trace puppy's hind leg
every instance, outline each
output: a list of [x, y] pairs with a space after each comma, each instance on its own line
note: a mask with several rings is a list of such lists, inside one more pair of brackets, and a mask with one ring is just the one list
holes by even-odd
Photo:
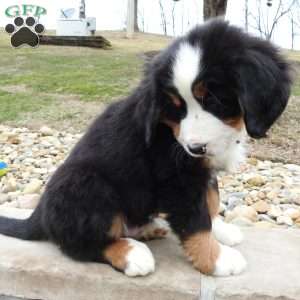
[[141, 240], [146, 240], [160, 239], [165, 238], [170, 230], [169, 224], [168, 223], [165, 219], [158, 217], [154, 217], [149, 223], [139, 228], [134, 236], [136, 239]]

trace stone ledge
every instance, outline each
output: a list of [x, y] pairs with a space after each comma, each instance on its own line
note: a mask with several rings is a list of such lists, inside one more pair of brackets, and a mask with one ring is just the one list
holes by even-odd
[[[245, 256], [248, 262], [248, 267], [245, 273], [238, 276], [223, 278], [217, 278], [213, 279], [215, 291], [215, 298], [218, 300], [300, 300], [300, 230], [288, 229], [263, 229], [245, 228], [245, 241], [237, 247]], [[207, 280], [206, 276], [202, 276], [202, 287], [207, 285]]]
[[[50, 243], [40, 242], [28, 242], [10, 238], [0, 235], [0, 296], [0, 300], [15, 300], [19, 298], [50, 300], [142, 300], [156, 299], [163, 300], [194, 300], [198, 299], [205, 300], [299, 300], [300, 290], [300, 230], [274, 229], [268, 230], [249, 228], [244, 228], [245, 240], [243, 244], [238, 247], [245, 256], [249, 264], [247, 271], [243, 274], [235, 277], [217, 278], [202, 276], [190, 266], [184, 257], [178, 242], [172, 235], [165, 240], [152, 241], [148, 243], [156, 259], [156, 273], [143, 278], [129, 278], [105, 265], [90, 263], [82, 263], [76, 262], [61, 254], [58, 248]], [[32, 211], [7, 208], [0, 211], [1, 215], [17, 216], [21, 218], [29, 215]]]
[[[45, 242], [29, 242], [7, 237], [0, 235], [0, 294], [23, 298], [49, 300], [115, 300], [134, 300], [163, 299], [170, 300], [195, 299], [199, 295], [200, 285], [200, 274], [192, 268], [190, 264], [186, 261], [176, 240], [172, 236], [166, 240], [159, 240], [148, 243], [156, 259], [156, 272], [144, 278], [129, 278], [114, 270], [110, 266], [93, 263], [82, 263], [76, 262], [63, 255], [56, 246]], [[31, 212], [30, 210], [12, 209], [1, 210], [0, 215], [20, 217], [27, 217]]]

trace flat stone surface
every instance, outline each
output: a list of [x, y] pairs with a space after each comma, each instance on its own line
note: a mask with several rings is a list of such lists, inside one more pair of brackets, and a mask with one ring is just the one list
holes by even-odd
[[222, 278], [215, 278], [204, 276], [201, 279], [201, 290], [213, 290], [215, 298], [203, 299], [208, 300], [212, 299], [221, 300], [296, 300], [300, 300], [300, 230], [286, 229], [266, 229], [242, 228], [245, 235], [245, 241], [236, 248], [242, 252], [246, 258], [248, 263], [248, 269], [242, 274], [237, 276]]
[[[165, 240], [157, 240], [148, 243], [156, 259], [156, 272], [144, 278], [129, 278], [113, 269], [108, 265], [93, 263], [80, 263], [72, 260], [62, 254], [56, 246], [45, 242], [29, 242], [7, 237], [0, 235], [0, 294], [31, 299], [56, 300], [133, 300], [164, 299], [169, 300], [196, 299], [200, 290], [200, 275], [186, 260], [183, 255], [178, 241], [172, 237]], [[32, 211], [26, 210], [6, 208], [0, 210], [0, 215], [27, 217]]]
[[[242, 245], [237, 247], [245, 256], [248, 262], [248, 268], [245, 273], [238, 276], [223, 278], [216, 278], [205, 276], [200, 276], [185, 259], [177, 240], [171, 236], [164, 240], [157, 240], [148, 243], [156, 259], [156, 273], [143, 278], [129, 278], [106, 265], [91, 263], [82, 263], [76, 262], [63, 255], [56, 246], [45, 242], [32, 242], [22, 241], [0, 235], [0, 300], [24, 298], [29, 299], [56, 300], [142, 300], [156, 299], [163, 300], [183, 300], [187, 299], [216, 300], [300, 300], [300, 230], [286, 229], [257, 229], [253, 227], [241, 229], [245, 232], [245, 240]], [[31, 210], [3, 208], [0, 213], [2, 215], [26, 217], [30, 214]]]

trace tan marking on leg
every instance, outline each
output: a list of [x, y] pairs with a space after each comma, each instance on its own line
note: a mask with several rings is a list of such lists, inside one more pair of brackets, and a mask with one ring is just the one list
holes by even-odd
[[124, 224], [124, 218], [120, 215], [118, 215], [113, 218], [113, 219], [111, 227], [108, 233], [108, 236], [112, 238], [117, 240], [118, 239], [123, 236]]
[[186, 239], [183, 243], [183, 247], [186, 255], [196, 269], [205, 274], [210, 274], [214, 272], [215, 266], [216, 261], [219, 256], [220, 252], [220, 245], [215, 239], [210, 231], [201, 232], [197, 233]]
[[213, 218], [217, 216], [219, 212], [219, 203], [220, 205], [219, 196], [219, 192], [213, 187], [209, 186], [207, 192], [207, 201], [209, 213], [212, 219]]
[[104, 251], [103, 255], [104, 257], [111, 265], [120, 270], [125, 270], [127, 262], [126, 263], [126, 258], [128, 253], [132, 248], [127, 240], [123, 239], [121, 239], [117, 241], [108, 246]]
[[224, 122], [225, 124], [230, 126], [234, 128], [239, 131], [241, 131], [245, 124], [244, 123], [243, 117], [241, 116], [238, 117], [224, 120]]

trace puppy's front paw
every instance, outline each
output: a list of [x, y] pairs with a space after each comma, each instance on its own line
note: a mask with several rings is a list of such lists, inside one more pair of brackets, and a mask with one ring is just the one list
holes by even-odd
[[230, 246], [236, 245], [242, 242], [243, 240], [243, 235], [240, 229], [236, 226], [235, 225], [226, 223], [219, 218], [218, 217], [213, 220], [213, 222], [212, 229], [216, 239], [221, 243]]
[[227, 276], [240, 274], [242, 272], [246, 269], [247, 263], [246, 261], [239, 251], [230, 247], [224, 245], [220, 245], [220, 254], [216, 261], [215, 266], [215, 271], [214, 269], [213, 275], [218, 276]]
[[144, 276], [155, 271], [155, 261], [153, 256], [150, 250], [146, 244], [136, 241], [137, 240], [127, 238], [126, 240], [129, 242], [130, 250], [127, 255], [126, 258], [126, 263], [127, 261], [126, 267], [124, 271], [124, 273], [128, 276], [134, 277], [135, 276]]

